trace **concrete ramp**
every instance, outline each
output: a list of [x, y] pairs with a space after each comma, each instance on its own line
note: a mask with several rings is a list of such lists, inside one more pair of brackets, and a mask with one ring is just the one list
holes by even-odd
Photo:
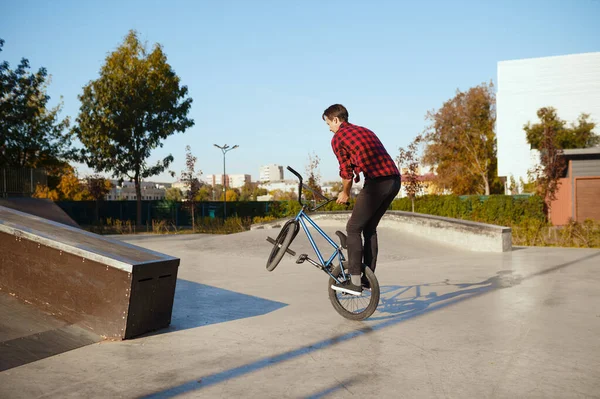
[[179, 262], [177, 258], [98, 235], [70, 226], [5, 207], [0, 206], [0, 289], [32, 304], [66, 322], [86, 329], [99, 336], [115, 340], [132, 338], [148, 332], [167, 327], [170, 323]]
[[24, 197], [26, 198], [0, 198], [0, 206], [16, 210], [73, 227], [80, 228], [80, 226], [63, 210], [51, 200], [47, 199], [30, 198]]

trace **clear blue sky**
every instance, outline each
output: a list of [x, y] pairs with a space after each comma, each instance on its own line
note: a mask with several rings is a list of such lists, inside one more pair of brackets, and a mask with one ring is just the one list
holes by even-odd
[[[130, 29], [135, 29], [148, 44], [162, 43], [169, 61], [194, 100], [190, 114], [196, 125], [182, 134], [173, 135], [152, 156], [153, 162], [171, 152], [176, 159], [171, 168], [179, 174], [185, 165], [185, 145], [190, 145], [204, 174], [222, 173], [222, 154], [212, 143], [241, 146], [227, 154], [227, 173], [249, 173], [256, 181], [260, 165], [271, 163], [289, 165], [303, 172], [310, 153], [320, 156], [322, 180], [337, 180], [337, 164], [330, 146], [331, 135], [320, 115], [329, 104], [342, 103], [348, 107], [351, 122], [371, 128], [377, 133], [393, 157], [425, 127], [425, 112], [438, 108], [459, 89], [465, 89], [497, 78], [497, 61], [600, 51], [600, 0], [455, 1], [255, 0], [191, 1], [58, 1], [3, 0], [0, 13], [0, 37], [6, 41], [0, 60], [8, 60], [14, 69], [22, 56], [28, 58], [34, 70], [44, 65], [53, 78], [48, 90], [54, 106], [62, 95], [64, 104], [62, 115], [75, 119], [79, 109], [78, 95], [90, 80], [96, 79], [107, 54], [116, 49]], [[151, 180], [174, 181], [166, 174]], [[86, 167], [78, 167], [80, 174], [90, 173]]]

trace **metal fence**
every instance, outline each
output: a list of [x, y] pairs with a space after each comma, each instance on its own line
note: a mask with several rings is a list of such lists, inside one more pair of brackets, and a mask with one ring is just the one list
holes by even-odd
[[[59, 201], [55, 203], [80, 225], [85, 226], [100, 223], [106, 223], [108, 219], [135, 222], [137, 214], [137, 201]], [[182, 203], [170, 203], [166, 201], [144, 201], [142, 203], [141, 224], [146, 225], [151, 224], [153, 220], [168, 221], [177, 226], [191, 226], [191, 210]], [[238, 202], [227, 202], [227, 217], [252, 218], [258, 216], [267, 216], [272, 208], [279, 206], [278, 202]], [[219, 218], [223, 216], [223, 202], [198, 202], [195, 208], [195, 218]]]
[[29, 197], [34, 193], [38, 184], [43, 185], [47, 185], [47, 173], [45, 169], [21, 168], [0, 168], [0, 197]]

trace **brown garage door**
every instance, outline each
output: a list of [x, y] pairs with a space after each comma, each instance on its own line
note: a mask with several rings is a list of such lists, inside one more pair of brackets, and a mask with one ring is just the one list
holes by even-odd
[[588, 218], [600, 221], [600, 177], [595, 177], [591, 178], [576, 178], [576, 220], [581, 222]]

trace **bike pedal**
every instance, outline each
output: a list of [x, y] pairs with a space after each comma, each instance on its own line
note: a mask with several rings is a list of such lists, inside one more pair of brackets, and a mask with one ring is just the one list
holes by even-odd
[[301, 254], [296, 261], [297, 265], [298, 264], [302, 263], [308, 259], [308, 255], [306, 254]]

